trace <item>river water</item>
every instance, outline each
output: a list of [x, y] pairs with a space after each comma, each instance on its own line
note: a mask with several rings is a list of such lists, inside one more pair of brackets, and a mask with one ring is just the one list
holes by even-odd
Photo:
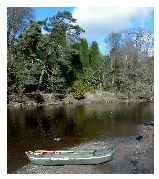
[[45, 149], [62, 149], [75, 146], [80, 143], [105, 136], [118, 137], [127, 137], [132, 136], [136, 134], [136, 130], [138, 125], [146, 121], [153, 120], [153, 104], [141, 103], [143, 104], [127, 104], [124, 103], [120, 104], [104, 104], [78, 105], [56, 106], [42, 106], [35, 108], [27, 109], [23, 108], [17, 109], [9, 107], [8, 110], [8, 151], [8, 173], [12, 173], [19, 168], [20, 168], [28, 163], [28, 161], [24, 153], [24, 152], [28, 150]]

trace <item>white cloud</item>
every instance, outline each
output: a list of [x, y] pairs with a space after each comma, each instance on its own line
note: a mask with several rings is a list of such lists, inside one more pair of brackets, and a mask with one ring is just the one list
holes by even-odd
[[144, 24], [146, 19], [152, 10], [152, 8], [135, 8], [129, 7], [131, 8], [125, 7], [79, 7], [74, 9], [73, 13], [73, 17], [77, 19], [78, 24], [83, 28], [84, 28], [86, 32], [85, 33], [86, 37], [91, 38], [89, 39], [97, 38], [101, 38], [104, 34], [109, 33], [113, 31], [115, 32], [124, 30], [130, 28], [134, 26], [134, 18], [136, 17], [140, 19], [141, 23], [140, 25]]

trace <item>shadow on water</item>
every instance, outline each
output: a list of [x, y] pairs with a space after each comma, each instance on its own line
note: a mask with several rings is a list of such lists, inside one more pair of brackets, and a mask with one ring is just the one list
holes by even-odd
[[[153, 120], [153, 104], [110, 104], [104, 105], [100, 104], [96, 105], [82, 105], [74, 106], [76, 105], [64, 106], [47, 106], [39, 107], [31, 109], [20, 109], [8, 108], [8, 173], [10, 173], [24, 165], [28, 162], [25, 155], [24, 156], [24, 151], [28, 150], [45, 149], [59, 149], [74, 146], [81, 143], [101, 136], [122, 137], [126, 137], [130, 136], [135, 135], [136, 131], [137, 125], [149, 120]], [[58, 141], [54, 140], [57, 138], [61, 139]]]

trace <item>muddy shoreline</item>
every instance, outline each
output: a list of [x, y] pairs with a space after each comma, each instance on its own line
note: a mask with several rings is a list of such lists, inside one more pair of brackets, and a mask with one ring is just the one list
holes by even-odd
[[100, 136], [99, 138], [81, 144], [74, 148], [93, 148], [104, 147], [112, 145], [116, 145], [116, 153], [114, 157], [113, 161], [107, 163], [96, 165], [76, 165], [54, 166], [39, 166], [33, 165], [28, 163], [28, 165], [24, 166], [13, 173], [22, 174], [91, 174], [95, 173], [102, 174], [106, 173], [111, 174], [153, 174], [154, 172], [154, 130], [153, 121], [138, 126], [137, 132], [135, 136], [127, 137], [128, 138], [118, 137]]

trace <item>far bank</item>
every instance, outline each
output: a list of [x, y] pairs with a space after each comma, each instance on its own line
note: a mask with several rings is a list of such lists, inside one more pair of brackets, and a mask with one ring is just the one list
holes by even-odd
[[37, 92], [27, 93], [20, 95], [15, 93], [10, 95], [8, 95], [7, 102], [9, 106], [18, 107], [36, 106], [39, 105], [58, 105], [77, 104], [89, 104], [104, 103], [102, 104], [109, 103], [130, 103], [149, 102], [153, 102], [153, 98], [137, 97], [132, 98], [134, 97], [129, 98], [129, 97], [121, 93], [117, 93], [117, 94], [109, 92], [100, 91], [97, 91], [93, 92], [87, 92], [82, 99], [76, 99], [71, 93], [67, 94], [51, 93]]

